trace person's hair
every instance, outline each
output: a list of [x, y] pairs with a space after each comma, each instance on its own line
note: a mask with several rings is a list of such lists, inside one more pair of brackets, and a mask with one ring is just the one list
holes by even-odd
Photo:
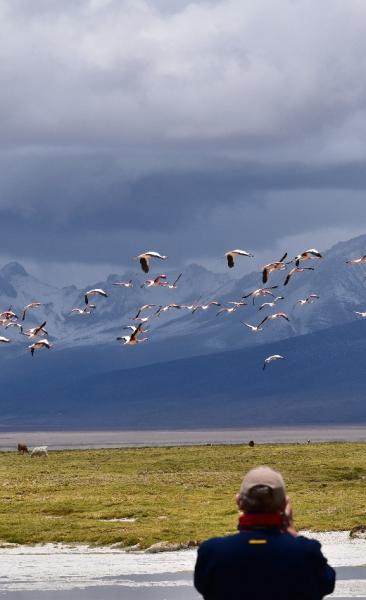
[[240, 494], [240, 504], [246, 513], [271, 513], [280, 511], [282, 508], [282, 503], [279, 502], [279, 499], [273, 489], [266, 485], [257, 485], [246, 494]]

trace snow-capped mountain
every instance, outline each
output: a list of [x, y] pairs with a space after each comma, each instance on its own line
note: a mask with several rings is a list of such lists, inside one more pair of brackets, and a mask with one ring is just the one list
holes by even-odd
[[[257, 310], [269, 298], [258, 298], [254, 306], [250, 297], [247, 305], [230, 314], [217, 315], [217, 306], [193, 314], [186, 309], [169, 311], [149, 323], [149, 345], [176, 341], [169, 345], [169, 358], [175, 358], [174, 345], [184, 347], [183, 355], [200, 354], [267, 343], [285, 338], [309, 333], [356, 320], [354, 310], [366, 310], [366, 267], [346, 264], [346, 260], [366, 254], [366, 234], [345, 242], [339, 243], [325, 253], [322, 260], [308, 261], [302, 265], [315, 270], [296, 274], [287, 286], [282, 287], [287, 273], [283, 271], [271, 275], [269, 285], [279, 285], [274, 293], [285, 298], [278, 301], [276, 308]], [[216, 300], [229, 307], [228, 301], [241, 300], [242, 295], [262, 286], [260, 272], [254, 272], [239, 279], [232, 279], [232, 273], [216, 274], [194, 264], [186, 267], [176, 289], [160, 287], [148, 288], [141, 286], [146, 278], [143, 273], [131, 272], [110, 275], [106, 281], [92, 282], [87, 288], [103, 288], [108, 294], [108, 298], [91, 299], [98, 306], [91, 315], [70, 315], [71, 308], [84, 305], [84, 289], [77, 289], [75, 285], [59, 288], [44, 283], [27, 273], [19, 263], [12, 262], [0, 269], [0, 309], [5, 310], [10, 306], [19, 314], [25, 304], [34, 301], [43, 302], [43, 307], [28, 314], [24, 324], [30, 326], [45, 321], [55, 350], [70, 347], [115, 343], [116, 336], [122, 334], [122, 327], [128, 324], [141, 305], [147, 303], [162, 305], [170, 303], [188, 304]], [[253, 333], [239, 322], [258, 324], [265, 315], [278, 310], [286, 312], [290, 319], [289, 323], [282, 320], [268, 323], [260, 333]], [[23, 352], [28, 340], [12, 328], [0, 332], [12, 339], [18, 349]], [[307, 297], [311, 293], [317, 293], [321, 298], [304, 307], [295, 303], [298, 299]], [[131, 279], [135, 282], [132, 289], [113, 286], [113, 282]], [[176, 272], [167, 273], [170, 282], [177, 276]], [[151, 276], [157, 275], [159, 271], [153, 270]]]

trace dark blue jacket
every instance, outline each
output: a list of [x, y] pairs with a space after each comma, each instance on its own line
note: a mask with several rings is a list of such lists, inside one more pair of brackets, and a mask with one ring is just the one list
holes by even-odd
[[231, 536], [210, 539], [199, 547], [194, 577], [195, 588], [203, 595], [205, 600], [319, 600], [334, 590], [335, 580], [335, 572], [328, 564], [321, 552], [321, 545], [315, 540], [310, 540], [301, 536], [295, 537], [277, 530], [265, 530], [243, 531]]

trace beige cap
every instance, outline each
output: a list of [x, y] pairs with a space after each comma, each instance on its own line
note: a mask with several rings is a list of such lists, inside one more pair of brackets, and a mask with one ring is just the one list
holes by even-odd
[[243, 507], [246, 512], [278, 512], [283, 509], [286, 496], [284, 479], [281, 474], [266, 466], [262, 466], [251, 470], [247, 473], [242, 482], [240, 490], [240, 497], [243, 502]]

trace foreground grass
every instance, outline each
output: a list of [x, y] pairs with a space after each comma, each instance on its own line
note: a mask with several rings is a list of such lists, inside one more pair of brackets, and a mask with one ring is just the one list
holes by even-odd
[[[251, 467], [266, 464], [283, 472], [294, 505], [296, 524], [299, 528], [318, 530], [344, 530], [365, 522], [366, 494], [366, 443], [325, 443], [308, 445], [264, 445], [251, 448], [247, 446], [217, 446], [67, 451], [51, 452], [48, 459], [23, 457], [13, 453], [0, 453], [0, 540], [19, 543], [58, 542], [78, 542], [98, 544], [121, 543], [122, 547], [137, 544], [144, 548], [158, 541], [178, 542], [199, 541], [206, 537], [235, 531], [237, 516], [234, 498], [243, 474]], [[100, 519], [135, 517], [136, 522], [108, 522]]]

